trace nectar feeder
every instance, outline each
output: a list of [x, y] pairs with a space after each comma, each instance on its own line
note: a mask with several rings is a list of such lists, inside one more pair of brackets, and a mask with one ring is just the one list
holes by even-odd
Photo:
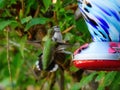
[[118, 0], [103, 0], [105, 1], [97, 0], [78, 0], [78, 5], [86, 23], [89, 31], [91, 35], [93, 40], [94, 41], [89, 44], [86, 44], [77, 49], [74, 53], [73, 58], [73, 63], [77, 68], [93, 70], [99, 70], [112, 71], [116, 71], [120, 70], [120, 1]]

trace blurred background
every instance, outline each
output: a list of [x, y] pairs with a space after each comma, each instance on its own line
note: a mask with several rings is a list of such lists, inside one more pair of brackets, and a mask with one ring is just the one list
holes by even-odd
[[120, 73], [118, 72], [94, 71], [78, 69], [72, 64], [72, 56], [67, 54], [65, 54], [61, 55], [57, 54], [51, 57], [57, 57], [55, 58], [59, 61], [57, 62], [56, 62], [59, 66], [58, 70], [54, 72], [40, 72], [36, 74], [34, 70], [35, 64], [35, 63], [38, 59], [39, 54], [43, 52], [43, 49], [44, 45], [42, 41], [43, 39], [46, 35], [48, 29], [54, 26], [59, 26], [63, 37], [63, 40], [71, 45], [70, 48], [68, 45], [67, 51], [72, 52], [72, 53], [83, 44], [91, 42], [91, 38], [83, 18], [79, 15], [75, 15], [75, 12], [77, 12], [78, 5], [76, 0], [0, 0], [0, 90], [119, 90], [120, 88]]

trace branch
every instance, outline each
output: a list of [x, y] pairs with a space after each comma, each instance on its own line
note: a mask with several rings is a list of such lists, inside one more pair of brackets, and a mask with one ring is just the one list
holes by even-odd
[[62, 32], [62, 34], [64, 34], [68, 32], [74, 28], [76, 26], [73, 25], [69, 27]]

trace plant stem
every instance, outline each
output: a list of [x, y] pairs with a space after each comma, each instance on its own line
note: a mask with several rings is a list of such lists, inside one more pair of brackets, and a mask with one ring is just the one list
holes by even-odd
[[68, 32], [74, 28], [76, 26], [74, 25], [73, 25], [69, 27], [62, 32], [62, 34], [64, 34]]
[[40, 5], [38, 5], [36, 10], [34, 14], [34, 17], [37, 17], [39, 13], [40, 9]]
[[12, 86], [12, 90], [14, 90], [13, 82], [11, 69], [10, 62], [9, 49], [9, 34], [10, 28], [9, 25], [6, 29], [7, 34], [6, 38], [7, 42], [7, 56], [8, 68], [9, 73], [10, 77], [10, 82]]

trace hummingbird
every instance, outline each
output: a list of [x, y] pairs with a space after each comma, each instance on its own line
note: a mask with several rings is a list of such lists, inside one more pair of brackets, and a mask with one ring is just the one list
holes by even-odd
[[70, 44], [65, 43], [62, 38], [62, 34], [61, 34], [59, 26], [54, 26], [53, 28], [48, 30], [47, 35], [43, 38], [44, 44], [43, 51], [38, 57], [38, 61], [36, 62], [34, 70], [36, 74], [37, 74], [42, 71], [54, 72], [59, 68], [59, 64], [60, 65], [58, 61], [61, 60], [62, 60], [62, 63], [64, 59], [65, 61], [65, 54], [72, 54], [67, 51], [65, 51], [66, 47]]

